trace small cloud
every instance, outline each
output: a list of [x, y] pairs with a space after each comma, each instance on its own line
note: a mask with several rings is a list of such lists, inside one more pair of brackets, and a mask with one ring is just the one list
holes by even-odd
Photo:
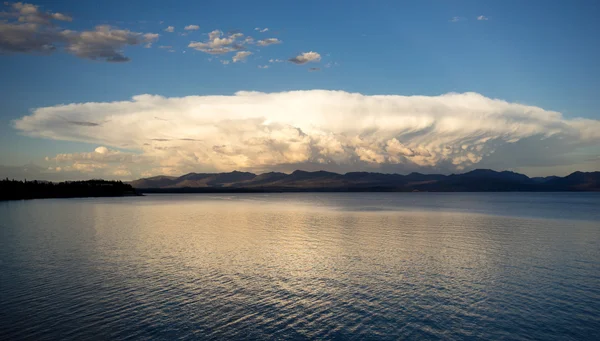
[[448, 21], [453, 23], [465, 20], [463, 17], [460, 17], [456, 16], [452, 18]]
[[485, 21], [489, 20], [489, 18], [483, 15], [481, 15], [477, 17], [477, 20], [480, 21]]
[[262, 29], [258, 27], [257, 28], [256, 26], [255, 31], [261, 32], [259, 33], [263, 33], [269, 31], [269, 28], [262, 28]]
[[189, 25], [184, 27], [184, 30], [190, 31], [194, 30], [198, 30], [199, 28], [199, 26], [197, 25]]
[[278, 59], [271, 59], [270, 58], [269, 63], [277, 63], [284, 62], [284, 60]]
[[174, 32], [174, 26], [169, 26], [163, 31], [167, 32], [171, 32], [170, 33]]
[[269, 65], [258, 65], [258, 68], [263, 69], [268, 69], [269, 67]]
[[276, 38], [269, 38], [262, 40], [258, 40], [257, 45], [262, 46], [266, 46], [276, 44], [281, 44], [282, 42], [282, 41]]
[[316, 67], [313, 67], [308, 69], [310, 71], [308, 72], [313, 72], [320, 71], [321, 69]]
[[287, 60], [293, 63], [299, 65], [304, 64], [310, 62], [318, 62], [322, 59], [320, 54], [316, 52], [311, 51], [309, 52], [305, 52], [295, 57], [289, 59]]
[[237, 52], [232, 59], [232, 60], [234, 63], [241, 62], [245, 61], [246, 58], [252, 54], [252, 52], [246, 51], [239, 51], [241, 52]]
[[227, 65], [231, 62], [228, 60], [221, 60], [220, 62], [224, 65]]

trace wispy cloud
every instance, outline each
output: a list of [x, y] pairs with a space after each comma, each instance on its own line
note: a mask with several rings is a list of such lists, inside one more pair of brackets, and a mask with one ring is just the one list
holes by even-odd
[[252, 52], [246, 51], [239, 51], [241, 52], [237, 52], [232, 59], [232, 60], [234, 63], [241, 62], [245, 61], [248, 56], [252, 55]]
[[276, 44], [281, 44], [282, 42], [282, 41], [276, 38], [268, 38], [266, 39], [257, 41], [257, 45], [262, 46], [266, 46]]
[[477, 17], [477, 20], [480, 21], [485, 21], [489, 20], [489, 18], [483, 15], [481, 15]]
[[269, 65], [258, 65], [258, 68], [263, 69], [268, 69], [269, 67]]
[[448, 21], [454, 23], [465, 20], [465, 18], [456, 16], [452, 18]]
[[184, 27], [184, 30], [188, 31], [192, 31], [200, 29], [198, 25], [188, 25]]
[[257, 31], [261, 33], [263, 33], [269, 31], [269, 28], [261, 28], [257, 27], [256, 26], [255, 31]]

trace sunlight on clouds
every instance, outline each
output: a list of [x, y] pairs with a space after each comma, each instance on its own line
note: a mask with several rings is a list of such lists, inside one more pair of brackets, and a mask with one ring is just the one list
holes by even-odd
[[[32, 114], [15, 121], [15, 127], [27, 135], [51, 139], [87, 142], [102, 146], [89, 153], [59, 154], [46, 160], [65, 170], [97, 171], [101, 169], [114, 175], [138, 177], [144, 174], [177, 175], [192, 171], [269, 170], [286, 164], [292, 169], [308, 163], [336, 166], [338, 170], [381, 169], [400, 171], [413, 170], [447, 172], [458, 171], [492, 164], [510, 168], [548, 164], [581, 148], [600, 143], [600, 122], [595, 120], [563, 118], [560, 113], [529, 106], [488, 98], [476, 93], [451, 93], [439, 96], [371, 96], [340, 91], [311, 90], [274, 93], [239, 92], [232, 96], [194, 96], [171, 98], [149, 95], [134, 96], [131, 101], [69, 104], [34, 109]], [[92, 124], [74, 124], [70, 122], [96, 122]], [[127, 153], [113, 148], [132, 150]]]

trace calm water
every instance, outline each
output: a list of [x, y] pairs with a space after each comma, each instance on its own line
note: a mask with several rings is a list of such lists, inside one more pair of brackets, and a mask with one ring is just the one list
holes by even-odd
[[0, 340], [164, 339], [423, 339], [600, 340], [600, 194], [479, 194], [387, 193], [383, 194], [175, 195], [156, 195], [139, 198], [72, 199], [0, 202]]

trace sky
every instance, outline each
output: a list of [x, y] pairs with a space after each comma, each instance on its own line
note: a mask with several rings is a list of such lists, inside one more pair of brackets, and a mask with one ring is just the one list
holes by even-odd
[[54, 180], [101, 178], [126, 180], [159, 175], [181, 175], [189, 172], [326, 170], [339, 172], [372, 171], [391, 173], [459, 173], [479, 168], [517, 171], [532, 176], [566, 175], [574, 171], [600, 171], [600, 2], [596, 1], [273, 1], [54, 1], [0, 3], [0, 177]]

